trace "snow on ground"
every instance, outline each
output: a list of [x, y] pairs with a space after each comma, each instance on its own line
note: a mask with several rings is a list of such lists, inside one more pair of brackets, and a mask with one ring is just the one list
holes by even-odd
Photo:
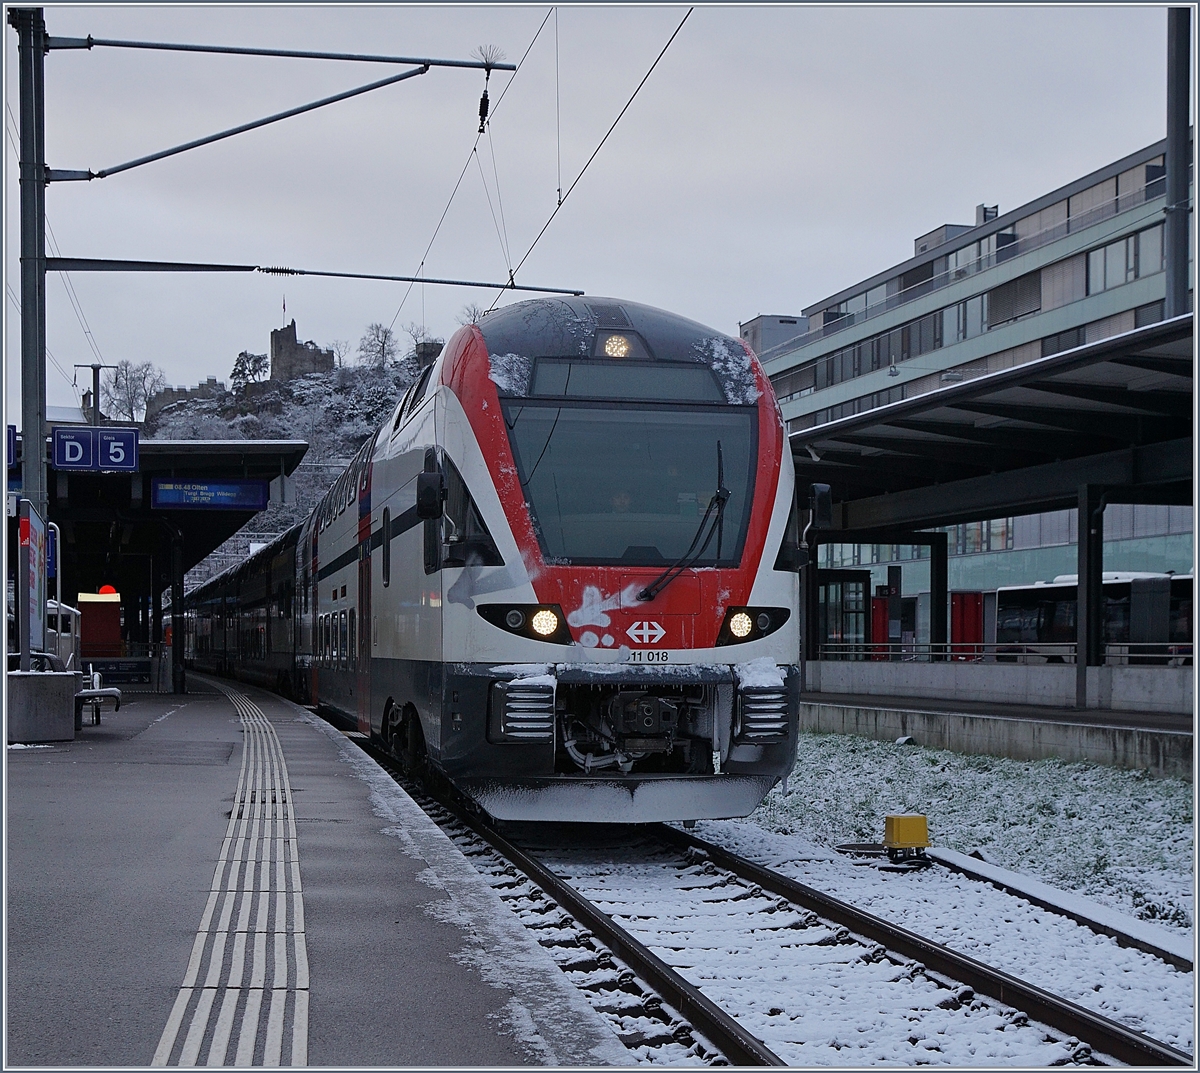
[[802, 733], [787, 796], [777, 787], [749, 821], [772, 832], [800, 835], [821, 845], [882, 841], [886, 813], [917, 812], [928, 816], [931, 844], [964, 852], [981, 849], [987, 860], [1088, 897], [1134, 916], [1182, 931], [1190, 931], [1193, 918], [1193, 784], [1182, 780], [1151, 778], [1147, 773], [1056, 760], [1022, 761], [883, 742], [849, 736]]
[[696, 834], [864, 910], [1037, 985], [1185, 1051], [1193, 1050], [1193, 977], [1146, 953], [1119, 946], [1114, 939], [1099, 935], [1069, 919], [1002, 892], [985, 882], [937, 866], [901, 874], [879, 870], [880, 860], [846, 857], [799, 836], [768, 832], [750, 823], [708, 821], [697, 824]]
[[903, 874], [879, 870], [879, 859], [852, 858], [832, 850], [839, 843], [881, 841], [887, 812], [921, 812], [928, 816], [933, 845], [965, 851], [982, 846], [989, 858], [1003, 865], [1189, 936], [1192, 908], [1192, 786], [1182, 781], [1150, 779], [1143, 773], [1055, 761], [1024, 762], [830, 735], [803, 734], [787, 796], [778, 787], [747, 821], [700, 822], [695, 833], [861, 908], [1027, 980], [1188, 1052], [1194, 1047], [1193, 976], [976, 879], [939, 867]]
[[896, 964], [789, 905], [715, 869], [685, 864], [669, 851], [656, 860], [639, 847], [628, 849], [580, 846], [541, 853], [547, 863], [703, 991], [791, 1065], [808, 1066], [923, 1065], [1037, 1067], [1067, 1063], [1078, 1048], [1071, 1040], [1045, 1041], [1045, 1030], [995, 1003], [942, 987], [914, 963]]

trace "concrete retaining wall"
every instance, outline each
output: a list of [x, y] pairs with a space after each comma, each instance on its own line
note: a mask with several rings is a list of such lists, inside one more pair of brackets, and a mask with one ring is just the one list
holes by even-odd
[[74, 739], [74, 702], [78, 678], [76, 672], [30, 672], [8, 671], [7, 742], [26, 744]]
[[[961, 700], [1064, 707], [1073, 707], [1076, 700], [1076, 668], [1072, 665], [1023, 665], [957, 662], [819, 661], [807, 665], [807, 690], [814, 692], [896, 696], [953, 697]], [[1088, 669], [1088, 706], [1101, 709], [1192, 714], [1194, 701], [1193, 667], [1151, 667], [1107, 666]]]
[[910, 734], [918, 744], [969, 754], [986, 754], [1028, 760], [1056, 757], [1068, 761], [1085, 761], [1127, 769], [1144, 769], [1158, 777], [1192, 778], [1192, 737], [1191, 733], [1022, 719], [998, 716], [891, 708], [869, 708], [831, 703], [800, 703], [800, 726], [802, 730], [855, 735], [880, 740], [892, 740]]

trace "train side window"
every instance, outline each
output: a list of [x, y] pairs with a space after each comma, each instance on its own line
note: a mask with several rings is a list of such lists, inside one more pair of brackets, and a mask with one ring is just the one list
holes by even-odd
[[441, 521], [442, 533], [441, 566], [503, 566], [504, 562], [492, 537], [460, 473], [449, 458], [443, 458], [443, 466], [446, 482], [446, 495], [445, 510]]
[[416, 388], [415, 383], [408, 388], [397, 407], [396, 414], [391, 431], [395, 432], [400, 426], [405, 416], [409, 402]]
[[391, 516], [389, 507], [383, 510], [381, 539], [382, 549], [382, 582], [385, 587], [390, 586], [391, 560]]
[[405, 406], [406, 416], [414, 412], [424, 398], [431, 376], [433, 366], [431, 365], [425, 369], [416, 382], [410, 398]]
[[347, 640], [348, 623], [347, 620], [347, 611], [344, 610], [340, 612], [340, 634], [339, 638], [340, 644], [340, 662], [344, 667], [348, 662]]
[[348, 641], [347, 648], [349, 665], [352, 669], [356, 666], [357, 648], [356, 643], [357, 639], [356, 634], [356, 614], [355, 609], [350, 608], [348, 618]]

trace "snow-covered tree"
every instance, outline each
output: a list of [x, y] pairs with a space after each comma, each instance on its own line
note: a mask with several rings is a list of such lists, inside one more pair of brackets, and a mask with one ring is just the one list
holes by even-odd
[[390, 366], [396, 359], [398, 348], [395, 334], [391, 328], [380, 323], [371, 323], [360, 340], [358, 351], [362, 364], [372, 369], [381, 370]]
[[247, 351], [242, 351], [235, 360], [231, 374], [231, 384], [233, 391], [237, 394], [242, 394], [249, 383], [262, 381], [266, 379], [269, 373], [269, 359], [267, 354], [254, 354]]
[[107, 412], [109, 417], [135, 422], [141, 419], [145, 412], [148, 400], [165, 386], [165, 376], [162, 370], [149, 361], [136, 364], [128, 360], [122, 360], [113, 368], [106, 370], [101, 385], [102, 412]]

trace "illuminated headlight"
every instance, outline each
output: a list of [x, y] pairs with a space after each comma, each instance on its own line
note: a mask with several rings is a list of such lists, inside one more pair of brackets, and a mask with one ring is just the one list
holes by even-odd
[[630, 352], [630, 345], [629, 341], [625, 336], [619, 335], [612, 335], [607, 338], [604, 344], [604, 352], [606, 356], [616, 358], [623, 358], [628, 356]]
[[500, 605], [478, 604], [476, 608], [481, 617], [493, 625], [510, 633], [535, 640], [558, 644], [569, 645], [573, 643], [570, 632], [566, 627], [561, 606], [540, 604], [526, 605]]
[[732, 616], [729, 622], [729, 628], [731, 633], [738, 638], [744, 638], [748, 636], [752, 629], [752, 622], [749, 616], [743, 612], [739, 612]]
[[717, 646], [754, 642], [773, 633], [779, 629], [789, 620], [791, 613], [790, 609], [785, 607], [756, 607], [734, 606], [727, 609], [716, 640]]

